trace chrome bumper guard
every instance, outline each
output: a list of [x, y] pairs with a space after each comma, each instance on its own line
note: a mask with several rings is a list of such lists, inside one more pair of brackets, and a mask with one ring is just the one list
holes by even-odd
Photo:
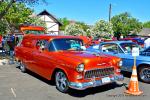
[[102, 80], [96, 80], [88, 82], [82, 83], [71, 82], [69, 83], [69, 87], [77, 90], [84, 90], [91, 87], [101, 86], [107, 84], [112, 83], [118, 81], [123, 81], [124, 79], [123, 75], [119, 75], [115, 76], [114, 75], [111, 79], [110, 77], [110, 82], [106, 83], [102, 83]]

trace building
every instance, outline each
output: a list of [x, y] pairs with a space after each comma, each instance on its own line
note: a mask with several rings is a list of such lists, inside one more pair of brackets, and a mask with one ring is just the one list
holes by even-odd
[[50, 34], [55, 35], [59, 35], [59, 31], [60, 33], [59, 28], [62, 24], [62, 23], [57, 20], [53, 15], [48, 12], [49, 11], [43, 10], [45, 11], [40, 12], [37, 16], [43, 21], [46, 23], [47, 29], [47, 33]]
[[150, 28], [144, 28], [140, 31], [142, 32], [139, 32], [139, 35], [142, 36], [150, 36]]

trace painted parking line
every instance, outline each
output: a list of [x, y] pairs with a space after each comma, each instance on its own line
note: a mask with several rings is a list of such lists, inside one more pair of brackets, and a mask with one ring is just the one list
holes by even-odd
[[16, 94], [13, 88], [11, 88], [11, 92], [16, 99]]

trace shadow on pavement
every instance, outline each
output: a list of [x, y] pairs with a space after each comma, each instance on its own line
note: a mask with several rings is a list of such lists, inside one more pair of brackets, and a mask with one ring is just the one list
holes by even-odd
[[130, 78], [132, 73], [130, 72], [125, 71], [121, 71], [121, 75], [122, 73], [124, 77]]
[[27, 72], [26, 73], [40, 80], [41, 81], [42, 81], [48, 84], [49, 85], [55, 86], [55, 82], [50, 80], [48, 80], [35, 73], [31, 71], [27, 70]]
[[[83, 97], [84, 97], [88, 95], [93, 95], [97, 93], [101, 93], [109, 90], [117, 88], [124, 87], [127, 89], [127, 85], [128, 84], [124, 83], [120, 85], [120, 84], [113, 83], [111, 84], [107, 84], [102, 86], [89, 88], [85, 90], [78, 90], [70, 89], [70, 90], [67, 94], [74, 97], [80, 97], [78, 98]], [[48, 80], [31, 71], [27, 70], [27, 74], [28, 74], [40, 80], [41, 81], [42, 81], [48, 84], [48, 85], [55, 86], [55, 82], [53, 81]]]
[[80, 90], [82, 91], [78, 90], [75, 90], [71, 89], [68, 94], [75, 97], [84, 97], [88, 95], [93, 95], [97, 93], [101, 93], [109, 90], [121, 87], [125, 85], [125, 84], [120, 85], [115, 83], [111, 83], [113, 84], [107, 84], [102, 86], [89, 88], [85, 90]]
[[[124, 86], [126, 89], [126, 84], [124, 83], [120, 85], [115, 83], [111, 83], [113, 84], [107, 84], [102, 86], [89, 88], [85, 90], [78, 90], [70, 89], [70, 90], [67, 94], [74, 97], [84, 97], [88, 95], [93, 95], [97, 93], [103, 92], [113, 89], [118, 88]], [[41, 81], [42, 81], [48, 84], [48, 85], [55, 86], [55, 82], [54, 81], [50, 81], [42, 77], [35, 73], [28, 70], [27, 73], [28, 74], [40, 80]]]

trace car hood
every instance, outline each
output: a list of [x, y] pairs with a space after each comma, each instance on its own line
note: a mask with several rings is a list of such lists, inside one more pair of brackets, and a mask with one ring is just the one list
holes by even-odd
[[59, 56], [63, 56], [63, 58], [69, 58], [70, 61], [75, 62], [84, 63], [86, 65], [87, 69], [90, 68], [90, 70], [92, 65], [92, 68], [98, 68], [98, 66], [102, 68], [103, 67], [108, 67], [112, 66], [112, 62], [115, 57], [108, 56], [103, 54], [94, 53], [86, 51], [61, 51], [63, 52], [58, 52], [60, 53]]

